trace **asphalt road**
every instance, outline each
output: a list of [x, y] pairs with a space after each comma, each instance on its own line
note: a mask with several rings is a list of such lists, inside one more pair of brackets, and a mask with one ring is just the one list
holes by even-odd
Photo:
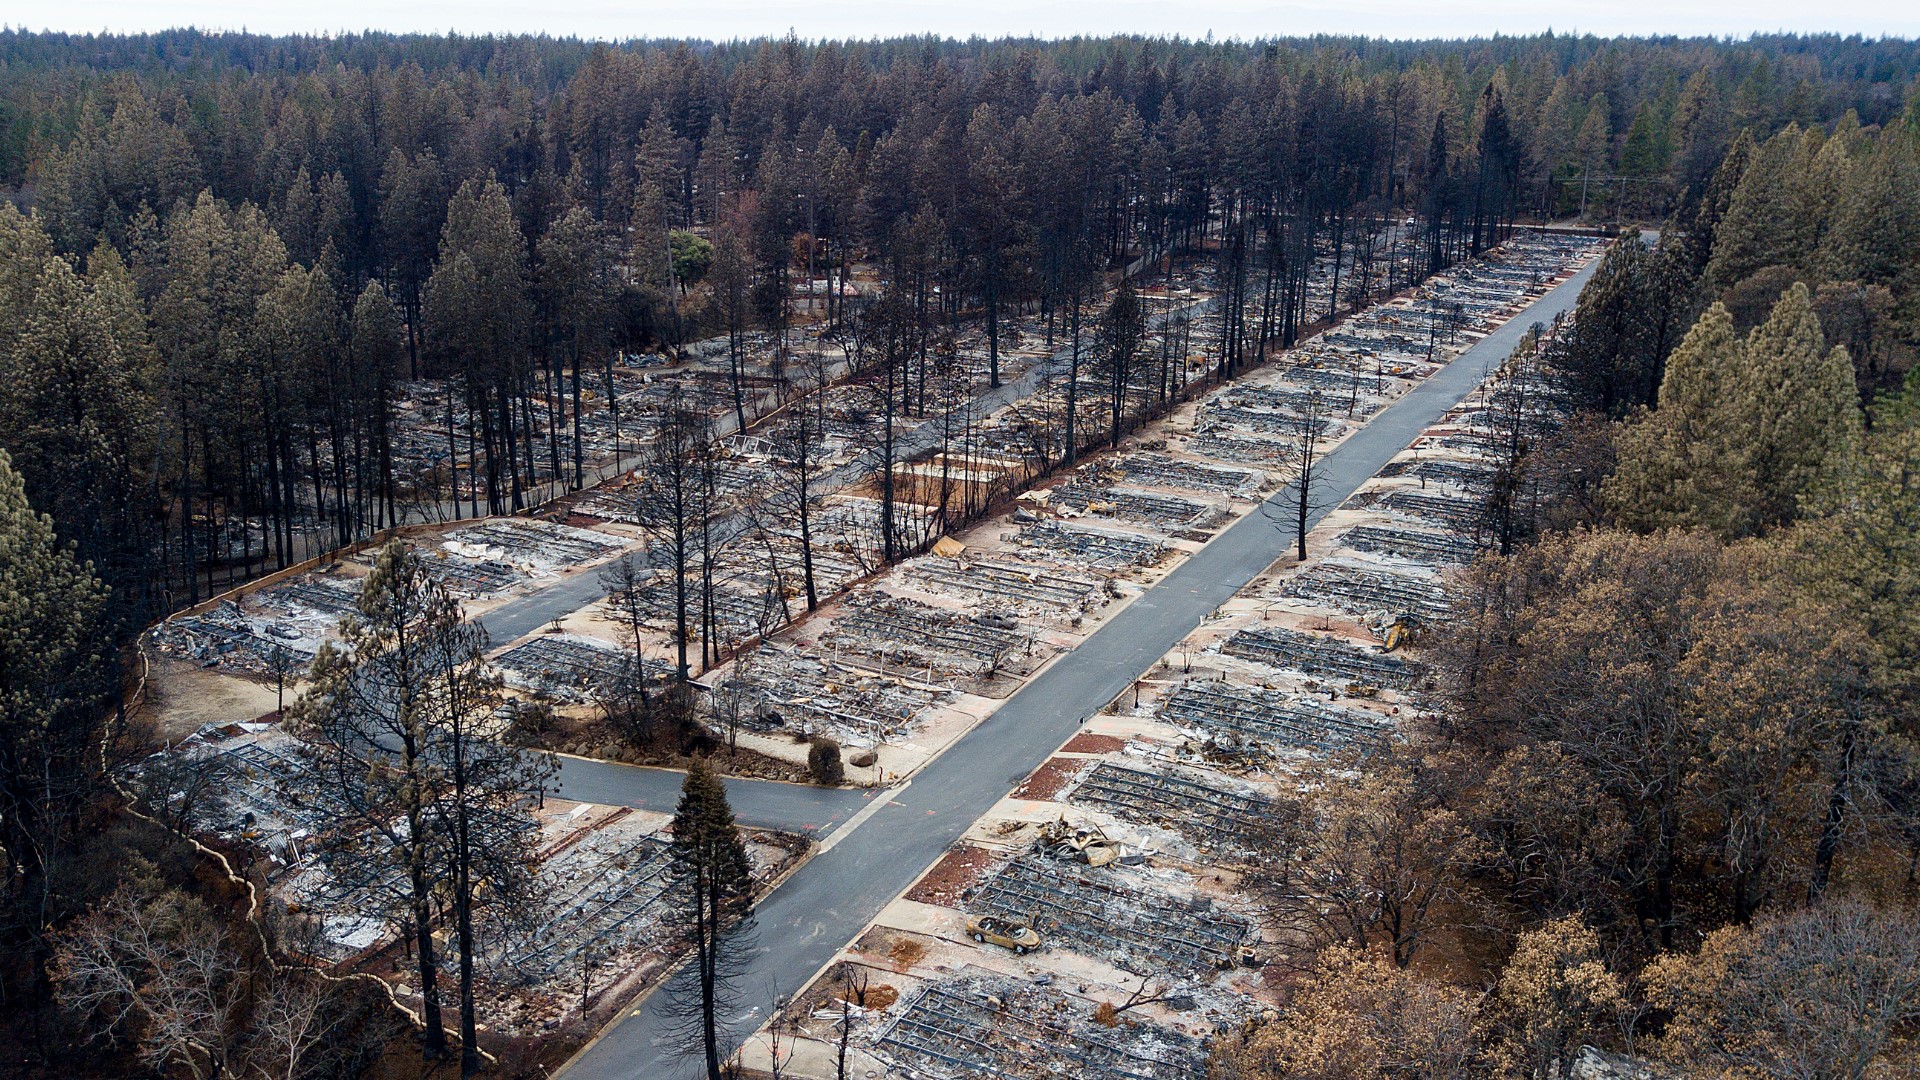
[[[797, 991], [955, 841], [963, 831], [1219, 606], [1289, 549], [1289, 486], [1236, 523], [1011, 697], [996, 713], [950, 747], [856, 827], [833, 834], [828, 846], [773, 892], [759, 907], [753, 958], [740, 987], [746, 1004], [740, 1014], [724, 1018], [731, 1048], [757, 1029], [773, 996]], [[1482, 381], [1510, 352], [1529, 326], [1570, 308], [1593, 268], [1589, 266], [1384, 410], [1326, 457], [1311, 522], [1320, 519]], [[661, 990], [619, 1020], [562, 1071], [571, 1080], [662, 1080], [699, 1075], [700, 1063], [684, 1056], [663, 1008], [670, 993]]]
[[[876, 796], [874, 789], [828, 788], [761, 780], [726, 779], [729, 802], [742, 825], [806, 833], [817, 838], [852, 818]], [[548, 793], [577, 801], [671, 813], [677, 805], [685, 773], [674, 770], [627, 765], [578, 757], [560, 757], [558, 785]]]

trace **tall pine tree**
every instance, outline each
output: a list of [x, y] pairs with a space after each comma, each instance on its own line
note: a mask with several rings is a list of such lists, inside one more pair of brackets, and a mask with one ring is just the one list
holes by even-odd
[[1617, 439], [1618, 466], [1604, 488], [1610, 505], [1622, 524], [1645, 531], [1667, 527], [1697, 527], [1732, 536], [1748, 529], [1748, 507], [1755, 501], [1748, 435], [1730, 404], [1746, 358], [1726, 307], [1716, 303], [1699, 319], [1667, 362], [1656, 411], [1636, 418], [1623, 428]]
[[1681, 526], [1707, 528], [1730, 539], [1794, 521], [1808, 497], [1831, 486], [1845, 470], [1860, 438], [1861, 423], [1850, 360], [1843, 348], [1827, 349], [1804, 284], [1794, 284], [1777, 302], [1769, 319], [1742, 341], [1736, 336], [1731, 313], [1716, 303], [1695, 325], [1669, 360], [1657, 410], [1630, 423], [1618, 436], [1619, 465], [1605, 490], [1621, 523], [1642, 530]]
[[720, 1016], [734, 1012], [739, 992], [736, 983], [745, 963], [753, 885], [750, 862], [720, 778], [700, 758], [688, 770], [672, 825], [671, 866], [674, 881], [669, 892], [675, 928], [694, 954], [674, 987], [674, 1012], [688, 1030], [691, 1053], [703, 1053], [708, 1080], [721, 1080], [725, 1056]]
[[87, 566], [57, 540], [51, 520], [33, 510], [8, 454], [0, 449], [0, 872], [8, 922], [38, 929], [49, 922], [52, 878], [76, 837], [99, 788], [100, 741], [113, 689], [113, 670], [101, 621], [106, 594]]
[[1799, 514], [1803, 500], [1841, 475], [1857, 448], [1862, 424], [1851, 361], [1843, 347], [1827, 348], [1805, 284], [1796, 283], [1783, 295], [1764, 324], [1754, 330], [1746, 344], [1746, 361], [1734, 403], [1748, 429], [1759, 502], [1754, 509], [1762, 524], [1787, 523]]

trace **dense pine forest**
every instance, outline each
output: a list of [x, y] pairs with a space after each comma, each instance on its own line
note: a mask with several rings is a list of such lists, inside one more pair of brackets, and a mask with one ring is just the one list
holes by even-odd
[[[127, 763], [151, 750], [117, 709], [139, 675], [127, 646], [166, 614], [397, 526], [515, 512], [608, 475], [590, 469], [616, 372], [717, 348], [735, 433], [749, 430], [747, 349], [806, 331], [883, 379], [882, 407], [923, 416], [960, 328], [984, 334], [995, 387], [1016, 318], [1131, 359], [1147, 329], [1130, 282], [1198, 265], [1218, 290], [1210, 378], [1231, 379], [1330, 320], [1497, 246], [1525, 223], [1618, 234], [1574, 312], [1512, 356], [1491, 405], [1504, 439], [1478, 521], [1491, 549], [1450, 583], [1453, 621], [1427, 638], [1441, 698], [1386, 755], [1319, 759], [1261, 829], [1247, 887], [1296, 948], [1287, 1009], [1214, 1041], [1215, 1075], [1232, 1078], [1562, 1076], [1583, 1044], [1644, 1059], [1663, 1076], [1898, 1077], [1920, 1068], [1920, 375], [1920, 44], [1835, 37], [1190, 41], [1157, 39], [636, 42], [421, 36], [69, 35], [0, 31], [0, 911], [0, 1019], [7, 1076], [422, 1076], [409, 1019], [366, 983], [289, 964], [302, 928], [172, 826], [165, 793], [130, 782]], [[1047, 469], [1174, 405], [1166, 377], [1125, 414], [1142, 372], [1110, 361], [1111, 413], [1068, 407], [1065, 441], [1036, 451]], [[538, 1076], [537, 1052], [499, 1053], [485, 1068]], [[794, 503], [809, 506], [803, 409]], [[710, 441], [660, 420], [654, 440]], [[217, 1002], [166, 973], [198, 970]], [[433, 949], [425, 900], [412, 930]], [[679, 678], [689, 669], [682, 594]]]
[[8, 219], [5, 439], [37, 505], [67, 507], [60, 526], [115, 587], [112, 608], [137, 621], [407, 517], [403, 500], [460, 498], [451, 483], [395, 474], [390, 413], [402, 379], [453, 379], [462, 415], [480, 428], [475, 502], [512, 510], [540, 479], [578, 479], [578, 443], [535, 451], [534, 430], [567, 425], [532, 398], [568, 398], [615, 356], [786, 321], [795, 279], [831, 278], [859, 258], [914, 282], [914, 318], [929, 324], [1026, 308], [1064, 309], [1100, 275], [1144, 254], [1215, 244], [1233, 287], [1229, 357], [1255, 352], [1311, 319], [1303, 282], [1316, 243], [1363, 244], [1392, 214], [1419, 214], [1431, 267], [1486, 246], [1516, 218], [1656, 218], [1703, 185], [1740, 131], [1762, 140], [1788, 124], [1885, 126], [1902, 118], [1919, 59], [1907, 43], [1782, 38], [1741, 43], [1519, 39], [1457, 45], [1304, 40], [1253, 47], [1156, 41], [663, 44], [620, 47], [538, 39], [275, 39], [181, 33], [122, 39], [7, 33], [0, 41], [0, 189], [33, 220]]

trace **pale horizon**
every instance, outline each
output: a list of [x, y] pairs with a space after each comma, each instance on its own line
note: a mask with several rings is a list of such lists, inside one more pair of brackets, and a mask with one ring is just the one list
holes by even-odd
[[877, 5], [842, 1], [799, 5], [740, 0], [696, 5], [647, 1], [578, 0], [538, 6], [484, 0], [456, 3], [440, 0], [402, 5], [353, 0], [324, 5], [195, 0], [164, 4], [95, 0], [56, 4], [26, 0], [0, 24], [27, 31], [138, 33], [189, 27], [210, 31], [337, 35], [372, 30], [398, 33], [533, 34], [615, 41], [651, 38], [683, 38], [722, 41], [795, 34], [805, 40], [862, 40], [925, 34], [947, 37], [1100, 37], [1117, 34], [1249, 40], [1259, 38], [1347, 35], [1400, 40], [1531, 35], [1546, 32], [1616, 36], [1744, 37], [1781, 32], [1911, 38], [1920, 35], [1920, 5], [1895, 5], [1850, 0], [1812, 7], [1773, 0], [1736, 6], [1719, 3], [1579, 3], [1543, 9], [1513, 0], [1473, 0], [1441, 6], [1398, 0], [1345, 4], [1310, 2], [1274, 3], [1208, 0], [1182, 4], [1078, 0], [1032, 3], [992, 0], [962, 6], [918, 0]]

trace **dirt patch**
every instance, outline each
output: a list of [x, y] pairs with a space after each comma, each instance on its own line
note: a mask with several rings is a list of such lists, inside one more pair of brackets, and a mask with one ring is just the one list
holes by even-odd
[[914, 938], [899, 938], [893, 942], [887, 953], [890, 959], [904, 966], [911, 966], [924, 956], [926, 949], [925, 944]]
[[[152, 724], [156, 737], [166, 742], [177, 741], [209, 724], [222, 724], [250, 720], [275, 711], [279, 700], [274, 687], [217, 669], [209, 669], [181, 659], [154, 657], [140, 714]], [[294, 687], [288, 686], [285, 696], [289, 703], [298, 696]]]
[[[883, 1011], [897, 1002], [901, 996], [899, 989], [890, 984], [872, 982], [873, 975], [884, 972], [855, 965], [850, 968], [855, 973], [853, 986], [842, 982], [838, 976], [839, 969], [831, 970], [813, 985], [814, 993], [806, 996], [808, 1007], [806, 1012], [789, 1011], [789, 1015], [799, 1018], [821, 1008], [837, 1010], [844, 1000], [867, 1010]], [[860, 990], [859, 981], [863, 977], [869, 981], [864, 990]]]
[[1126, 740], [1115, 736], [1091, 733], [1080, 733], [1073, 737], [1063, 748], [1062, 753], [1100, 754], [1120, 751], [1126, 746]]
[[970, 890], [978, 881], [984, 871], [994, 860], [994, 853], [971, 845], [962, 845], [949, 852], [905, 894], [905, 898], [916, 902], [946, 906], [957, 906], [962, 899], [962, 893]]
[[1071, 782], [1078, 772], [1089, 763], [1084, 759], [1055, 757], [1050, 759], [1035, 770], [1021, 786], [1012, 793], [1012, 798], [1037, 801], [1052, 799]]

